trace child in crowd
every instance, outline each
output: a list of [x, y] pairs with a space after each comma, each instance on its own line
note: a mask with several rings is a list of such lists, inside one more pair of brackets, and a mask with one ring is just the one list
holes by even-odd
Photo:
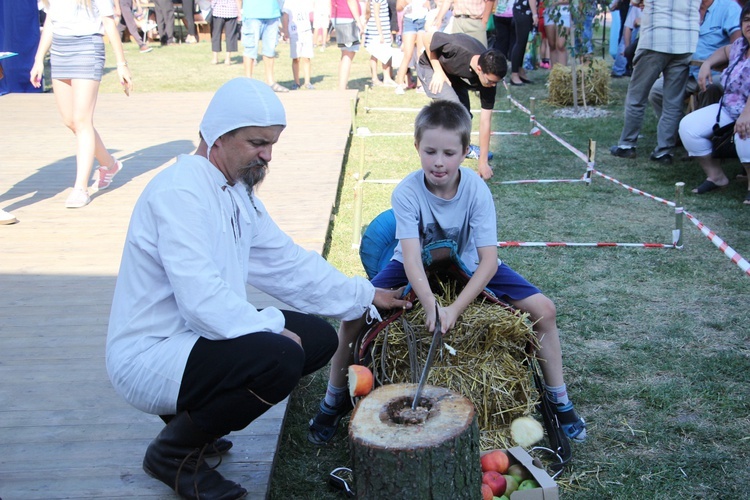
[[[368, 20], [366, 24], [364, 46], [371, 55], [369, 63], [371, 74], [371, 81], [373, 86], [384, 85], [393, 87], [397, 86], [391, 75], [391, 61], [390, 57], [392, 40], [390, 29], [390, 20], [387, 0], [369, 0], [367, 6], [365, 15]], [[379, 61], [382, 61], [383, 79], [381, 83], [377, 73], [377, 66]]]
[[[473, 170], [460, 166], [470, 145], [471, 117], [462, 104], [438, 99], [422, 109], [415, 121], [415, 145], [423, 168], [407, 176], [395, 189], [391, 199], [396, 221], [396, 236], [399, 241], [391, 261], [371, 280], [375, 287], [394, 288], [410, 283], [424, 309], [426, 330], [433, 332], [436, 326], [436, 301], [427, 279], [421, 256], [422, 247], [436, 241], [450, 239], [456, 242], [459, 255], [473, 275], [452, 305], [437, 308], [442, 334], [451, 329], [469, 304], [487, 287], [500, 298], [529, 315], [540, 344], [538, 355], [548, 396], [553, 403], [562, 428], [573, 441], [583, 441], [586, 436], [585, 422], [576, 412], [568, 396], [563, 378], [562, 359], [554, 304], [534, 286], [497, 258], [497, 236], [496, 211], [492, 194], [486, 183]], [[352, 358], [352, 347], [357, 335], [365, 325], [365, 317], [352, 321], [342, 321], [339, 333], [339, 347], [332, 359], [328, 387], [318, 413], [311, 421], [308, 439], [315, 444], [325, 444], [335, 435], [339, 420], [351, 410], [351, 403], [346, 383], [347, 370]]]
[[330, 34], [330, 24], [331, 4], [330, 0], [313, 0], [313, 19], [314, 41], [314, 45], [320, 47], [320, 51], [323, 52], [329, 40]]
[[314, 54], [313, 47], [313, 34], [311, 20], [313, 9], [313, 0], [285, 0], [282, 9], [282, 29], [285, 39], [289, 39], [294, 83], [291, 89], [296, 90], [301, 88], [300, 77], [300, 65], [304, 76], [306, 89], [315, 89], [311, 81], [311, 60]]

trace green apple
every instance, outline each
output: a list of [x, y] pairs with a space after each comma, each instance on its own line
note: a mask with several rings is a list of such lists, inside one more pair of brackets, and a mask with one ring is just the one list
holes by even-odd
[[507, 474], [504, 476], [506, 480], [506, 484], [505, 495], [508, 496], [518, 489], [519, 483], [515, 477], [511, 475]]
[[506, 474], [513, 476], [519, 484], [527, 479], [532, 479], [533, 477], [529, 471], [525, 467], [520, 464], [514, 464], [509, 467]]
[[518, 491], [520, 491], [538, 488], [541, 486], [533, 479], [527, 479], [520, 483], [518, 487]]

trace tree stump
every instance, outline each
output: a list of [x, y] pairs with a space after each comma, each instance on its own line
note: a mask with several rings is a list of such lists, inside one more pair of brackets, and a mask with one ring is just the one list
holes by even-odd
[[350, 421], [349, 431], [355, 489], [358, 499], [448, 499], [452, 500], [481, 498], [481, 479], [479, 432], [474, 406], [469, 399], [448, 389], [426, 385], [423, 390], [418, 407], [411, 411], [411, 406], [416, 390], [416, 384], [393, 384], [380, 387], [359, 402]]

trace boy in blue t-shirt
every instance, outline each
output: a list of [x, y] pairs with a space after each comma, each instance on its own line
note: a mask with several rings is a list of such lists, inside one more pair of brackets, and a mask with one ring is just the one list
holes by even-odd
[[[563, 429], [571, 440], [582, 442], [586, 436], [585, 422], [576, 412], [568, 397], [563, 377], [561, 349], [556, 321], [555, 305], [535, 287], [497, 258], [497, 236], [496, 211], [492, 194], [484, 181], [472, 170], [460, 166], [470, 144], [471, 117], [461, 104], [450, 101], [437, 100], [422, 109], [415, 121], [415, 145], [423, 168], [408, 175], [395, 189], [392, 196], [392, 204], [397, 224], [396, 236], [399, 241], [392, 259], [371, 281], [378, 288], [395, 288], [409, 283], [422, 304], [426, 315], [426, 328], [432, 333], [436, 325], [435, 298], [428, 282], [421, 256], [422, 247], [436, 241], [448, 239], [456, 241], [459, 256], [473, 275], [452, 304], [437, 308], [443, 333], [451, 329], [469, 304], [487, 287], [497, 296], [529, 315], [540, 344], [538, 355], [548, 396], [555, 405], [555, 409]], [[352, 408], [346, 381], [348, 367], [352, 358], [352, 346], [365, 322], [364, 317], [359, 320], [342, 322], [339, 332], [339, 347], [332, 359], [328, 387], [318, 413], [311, 421], [308, 439], [315, 444], [324, 444], [332, 438], [340, 420]]]

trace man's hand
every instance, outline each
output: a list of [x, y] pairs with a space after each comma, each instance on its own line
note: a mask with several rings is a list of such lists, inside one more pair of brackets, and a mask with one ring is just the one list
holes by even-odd
[[398, 308], [409, 309], [413, 308], [411, 302], [400, 298], [404, 290], [404, 286], [396, 290], [392, 290], [376, 288], [373, 303], [378, 309], [389, 310]]
[[697, 82], [701, 91], [705, 91], [708, 84], [712, 84], [712, 77], [711, 66], [704, 61], [699, 70], [699, 73], [697, 78]]
[[430, 91], [434, 94], [439, 94], [442, 90], [444, 84], [450, 85], [450, 81], [447, 76], [443, 73], [439, 72], [434, 72], [430, 82], [429, 87]]

